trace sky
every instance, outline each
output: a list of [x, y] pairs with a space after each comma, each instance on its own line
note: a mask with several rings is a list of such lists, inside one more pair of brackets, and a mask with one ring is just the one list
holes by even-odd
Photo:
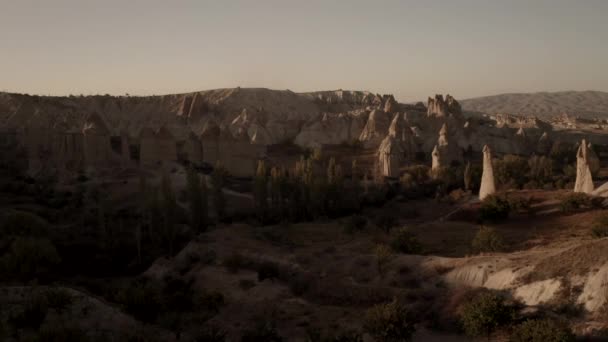
[[139, 95], [169, 94], [228, 87], [262, 87], [298, 91], [349, 89], [394, 95], [400, 101], [417, 101], [437, 93], [450, 93], [458, 99], [512, 92], [583, 90], [608, 91], [608, 0], [512, 0], [386, 1], [332, 0], [220, 0], [214, 1], [118, 0], [0, 0], [0, 91], [48, 95], [88, 94]]

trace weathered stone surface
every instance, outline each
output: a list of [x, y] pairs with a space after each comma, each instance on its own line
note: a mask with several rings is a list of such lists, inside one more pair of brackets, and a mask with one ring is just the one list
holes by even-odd
[[435, 146], [432, 152], [432, 170], [435, 171], [440, 169], [446, 165], [444, 165], [444, 161], [442, 158], [442, 154], [440, 153], [438, 145], [435, 145]]
[[594, 189], [594, 186], [588, 158], [589, 153], [588, 146], [584, 138], [581, 143], [577, 152], [577, 172], [574, 190], [574, 192], [592, 193]]
[[427, 103], [427, 116], [432, 117], [446, 117], [451, 116], [457, 118], [462, 118], [462, 110], [460, 105], [453, 97], [448, 94], [444, 101], [443, 95], [438, 94], [433, 98], [429, 97]]
[[399, 177], [399, 168], [403, 165], [405, 152], [402, 147], [401, 143], [391, 135], [388, 135], [381, 143], [378, 149], [377, 155], [378, 157], [378, 165], [383, 176], [390, 177]]
[[492, 159], [492, 153], [490, 147], [486, 144], [483, 149], [483, 167], [482, 176], [479, 195], [479, 200], [484, 200], [488, 196], [494, 194], [496, 190], [493, 170]]
[[381, 110], [373, 110], [370, 114], [366, 124], [359, 138], [359, 140], [363, 142], [364, 146], [371, 147], [378, 146], [382, 140], [386, 137], [390, 123], [388, 114]]

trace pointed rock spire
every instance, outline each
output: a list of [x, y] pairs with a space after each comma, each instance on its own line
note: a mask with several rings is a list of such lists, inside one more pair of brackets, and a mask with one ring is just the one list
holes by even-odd
[[479, 195], [479, 200], [484, 200], [488, 196], [494, 194], [496, 191], [494, 176], [493, 172], [492, 157], [491, 149], [487, 144], [483, 148], [483, 167], [482, 176]]
[[588, 158], [589, 153], [588, 146], [584, 138], [581, 143], [577, 152], [577, 171], [574, 192], [578, 192], [589, 193], [593, 192], [594, 186]]

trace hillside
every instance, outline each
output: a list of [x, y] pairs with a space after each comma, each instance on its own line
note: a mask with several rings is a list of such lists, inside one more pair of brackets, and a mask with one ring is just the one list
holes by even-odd
[[533, 115], [543, 118], [547, 118], [564, 113], [586, 117], [597, 117], [608, 118], [608, 92], [592, 91], [566, 91], [560, 92], [516, 93], [504, 94], [474, 98], [460, 101], [464, 110], [471, 112], [479, 112], [492, 114], [496, 113], [526, 115]]

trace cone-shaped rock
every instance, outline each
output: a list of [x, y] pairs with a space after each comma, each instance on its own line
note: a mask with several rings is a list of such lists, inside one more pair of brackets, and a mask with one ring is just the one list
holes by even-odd
[[491, 148], [486, 144], [483, 149], [483, 170], [480, 188], [479, 196], [480, 200], [484, 200], [488, 196], [494, 194], [496, 191], [493, 170]]
[[388, 135], [381, 143], [378, 149], [378, 165], [383, 176], [390, 177], [399, 177], [399, 168], [402, 164], [404, 160], [404, 152], [401, 143], [391, 135]]
[[574, 190], [574, 192], [592, 193], [594, 189], [593, 181], [588, 158], [589, 153], [588, 146], [584, 138], [581, 143], [577, 152], [577, 172]]

